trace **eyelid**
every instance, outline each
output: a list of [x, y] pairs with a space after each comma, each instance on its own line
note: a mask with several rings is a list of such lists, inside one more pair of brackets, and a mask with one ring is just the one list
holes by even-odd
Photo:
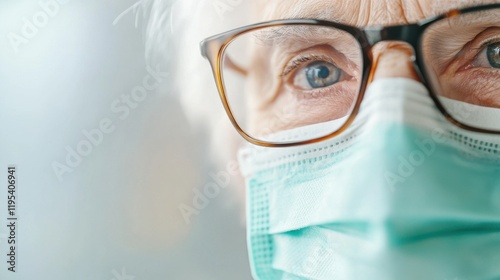
[[354, 76], [354, 72], [357, 70], [358, 66], [346, 58], [343, 54], [339, 52], [330, 45], [318, 45], [299, 51], [283, 66], [280, 77], [285, 77], [305, 63], [310, 62], [323, 60], [323, 61], [331, 63], [350, 76]]
[[342, 69], [329, 57], [315, 55], [311, 55], [309, 56], [299, 55], [301, 56], [295, 58], [289, 62], [290, 63], [285, 66], [284, 72], [280, 75], [283, 77], [287, 76], [292, 72], [297, 69], [301, 68], [304, 64], [308, 65], [313, 62], [317, 62], [322, 61], [333, 64], [336, 68]]
[[[500, 27], [489, 27], [477, 35], [472, 41], [465, 45], [463, 49], [457, 55], [458, 57], [461, 53], [466, 61], [466, 62], [461, 61], [457, 60], [458, 65], [457, 66], [457, 72], [461, 71], [466, 70], [472, 67], [472, 65], [478, 54], [480, 54], [483, 49], [489, 44], [500, 41]], [[455, 65], [454, 61], [450, 66]]]
[[488, 47], [491, 45], [496, 44], [500, 44], [500, 38], [498, 39], [494, 39], [484, 43], [481, 49], [472, 61], [472, 62], [465, 67], [464, 70], [467, 70], [473, 68], [482, 68], [490, 70], [493, 70], [497, 67], [491, 67], [493, 66], [490, 62], [488, 56]]

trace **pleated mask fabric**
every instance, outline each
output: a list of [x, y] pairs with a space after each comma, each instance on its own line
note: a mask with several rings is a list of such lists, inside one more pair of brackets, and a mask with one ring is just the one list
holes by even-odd
[[[500, 137], [465, 131], [447, 122], [435, 106], [423, 85], [415, 81], [401, 78], [375, 80], [368, 88], [359, 115], [350, 128], [338, 136], [320, 143], [288, 148], [266, 148], [249, 145], [240, 150], [239, 157], [241, 168], [247, 184], [247, 239], [252, 271], [255, 279], [337, 279], [341, 280], [364, 279], [451, 279], [500, 279]], [[275, 139], [288, 139], [323, 128], [321, 124], [291, 130], [274, 135]], [[489, 107], [486, 117], [495, 115]]]

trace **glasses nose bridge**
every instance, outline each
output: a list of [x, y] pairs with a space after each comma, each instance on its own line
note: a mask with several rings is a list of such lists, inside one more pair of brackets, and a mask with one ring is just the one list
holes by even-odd
[[367, 47], [372, 47], [376, 44], [383, 41], [398, 41], [407, 43], [412, 46], [414, 50], [418, 50], [418, 44], [422, 29], [418, 24], [412, 24], [408, 25], [393, 26], [383, 27], [367, 27], [363, 29], [368, 45]]
[[[421, 71], [418, 58], [420, 46], [419, 45], [420, 38], [423, 30], [421, 26], [417, 24], [408, 24], [410, 25], [405, 25], [382, 27], [367, 27], [363, 29], [367, 46], [366, 44], [364, 47], [365, 53], [370, 59], [373, 59], [371, 51], [377, 43], [387, 41], [406, 43], [413, 48], [412, 62], [415, 73], [419, 80], [425, 83], [425, 79]], [[371, 66], [370, 73], [368, 77], [368, 83], [373, 80], [374, 71], [378, 64], [376, 60]]]

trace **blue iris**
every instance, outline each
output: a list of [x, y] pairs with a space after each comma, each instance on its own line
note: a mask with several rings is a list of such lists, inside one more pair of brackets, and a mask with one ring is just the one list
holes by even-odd
[[500, 68], [500, 43], [496, 43], [494, 44], [490, 44], [487, 49], [487, 52], [488, 60], [492, 67], [496, 68]]
[[327, 87], [336, 83], [340, 80], [342, 72], [339, 68], [332, 64], [327, 62], [319, 61], [321, 62], [314, 62], [310, 64], [305, 68], [305, 72], [307, 80], [309, 84], [312, 88], [318, 88]]

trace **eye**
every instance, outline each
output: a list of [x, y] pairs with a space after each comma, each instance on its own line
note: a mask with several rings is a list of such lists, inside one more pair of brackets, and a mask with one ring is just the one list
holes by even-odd
[[473, 65], [473, 66], [480, 67], [484, 67], [500, 69], [500, 42], [496, 42], [488, 45], [479, 53], [478, 57], [474, 60]]
[[496, 43], [494, 44], [490, 44], [487, 48], [487, 54], [488, 60], [491, 66], [492, 66], [495, 68], [500, 68], [500, 43]]
[[328, 62], [322, 61], [317, 61], [311, 63], [300, 69], [296, 73], [293, 82], [294, 86], [303, 89], [311, 89], [322, 88], [330, 86], [340, 81], [343, 73], [342, 70], [337, 67], [333, 64]]

